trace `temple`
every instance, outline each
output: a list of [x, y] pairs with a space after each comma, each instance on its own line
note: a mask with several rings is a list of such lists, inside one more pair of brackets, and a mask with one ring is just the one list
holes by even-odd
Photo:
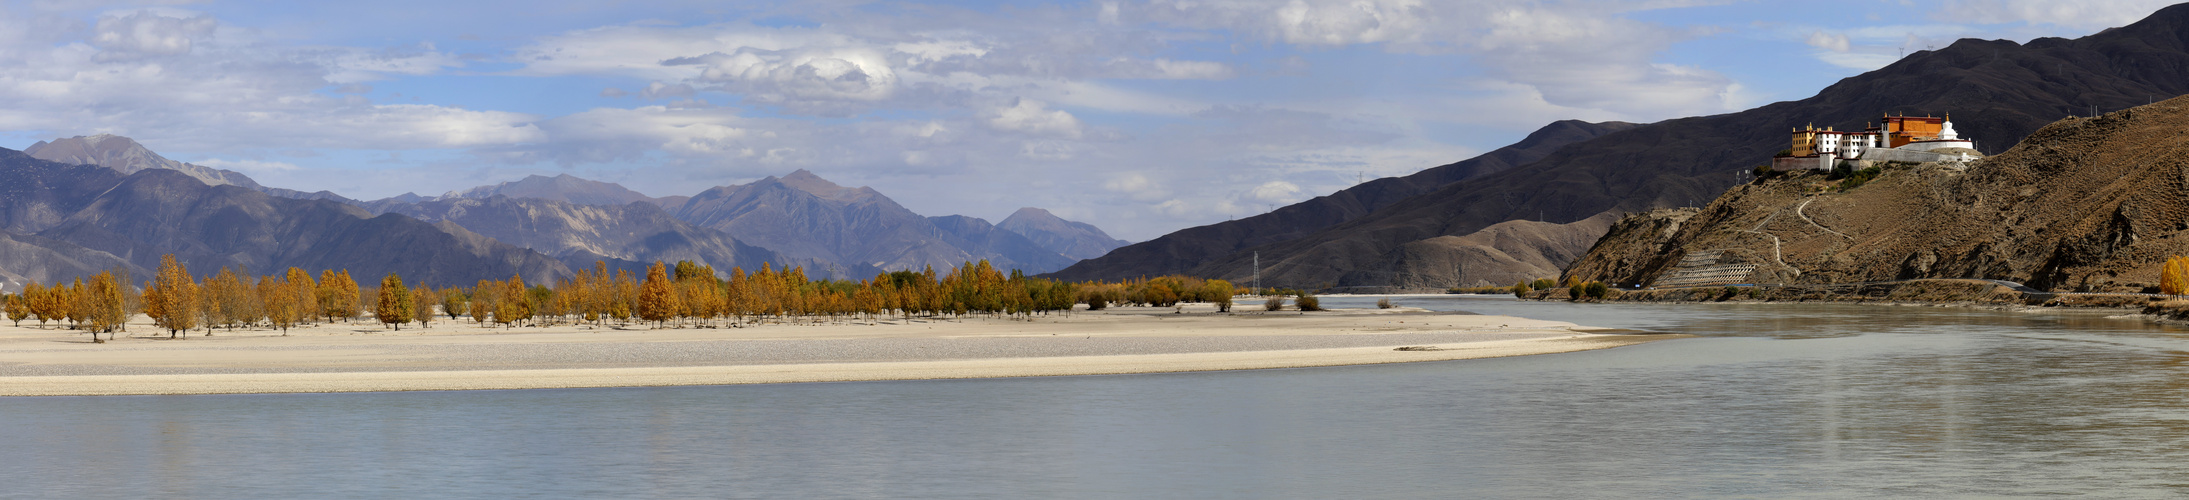
[[1870, 125], [1860, 132], [1833, 130], [1830, 126], [1819, 130], [1812, 125], [1792, 130], [1791, 148], [1784, 154], [1774, 159], [1773, 167], [1780, 170], [1803, 169], [1830, 169], [1840, 161], [1911, 161], [1920, 162], [1970, 159], [1975, 151], [1974, 141], [1960, 137], [1953, 127], [1949, 114], [1943, 117], [1884, 116], [1882, 123]]

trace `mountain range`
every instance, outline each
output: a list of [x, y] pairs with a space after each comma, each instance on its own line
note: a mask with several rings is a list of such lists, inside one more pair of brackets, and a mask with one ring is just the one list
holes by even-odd
[[467, 283], [479, 279], [518, 276], [542, 280], [569, 272], [564, 266], [542, 254], [468, 233], [457, 227], [441, 227], [401, 215], [376, 216], [360, 208], [333, 201], [277, 197], [235, 184], [211, 185], [176, 169], [149, 168], [128, 174], [102, 166], [66, 164], [38, 159], [17, 151], [0, 149], [0, 238], [11, 251], [3, 260], [10, 288], [29, 280], [51, 283], [106, 269], [122, 269], [138, 279], [149, 278], [164, 254], [172, 254], [199, 274], [211, 274], [222, 266], [264, 275], [287, 268], [344, 269], [365, 277], [397, 272], [410, 279], [437, 284]]
[[[2140, 22], [2077, 39], [2041, 38], [2023, 44], [2002, 40], [1962, 39], [1942, 49], [1914, 52], [1886, 67], [1842, 80], [1805, 99], [1774, 103], [1735, 113], [1677, 119], [1579, 134], [1563, 145], [1537, 137], [1490, 154], [1519, 158], [1515, 166], [1480, 175], [1464, 176], [1356, 216], [1322, 198], [1277, 210], [1301, 212], [1272, 220], [1251, 218], [1180, 231], [1082, 262], [1053, 275], [1069, 279], [1117, 279], [1174, 272], [1236, 280], [1253, 277], [1257, 257], [1263, 283], [1305, 287], [1352, 286], [1441, 287], [1513, 282], [1525, 277], [1549, 277], [1580, 254], [1605, 231], [1619, 214], [1704, 203], [1743, 180], [1741, 174], [1789, 146], [1788, 129], [1806, 124], [1856, 131], [1888, 114], [1950, 116], [1962, 136], [1974, 138], [1985, 153], [2003, 151], [2042, 126], [2059, 118], [2128, 107], [2189, 92], [2189, 4], [2162, 9]], [[1512, 241], [1509, 237], [1486, 234], [1515, 221], [1552, 223], [1537, 241]], [[1500, 260], [1523, 248], [1541, 255], [1548, 268], [1524, 259]], [[1546, 155], [1515, 155], [1514, 148], [1540, 150], [1551, 147]], [[1313, 228], [1302, 234], [1282, 232], [1286, 229]]]
[[[1009, 220], [1025, 234], [965, 216], [921, 217], [870, 188], [844, 188], [803, 170], [750, 183], [714, 188], [695, 196], [649, 197], [618, 185], [570, 176], [537, 176], [430, 197], [413, 194], [363, 202], [324, 192], [312, 193], [262, 186], [241, 173], [170, 160], [123, 136], [97, 135], [42, 141], [20, 153], [24, 176], [65, 164], [93, 165], [120, 176], [115, 183], [156, 183], [169, 190], [190, 191], [183, 178], [221, 195], [152, 196], [169, 202], [161, 210], [186, 213], [220, 209], [199, 204], [249, 204], [243, 212], [272, 217], [311, 214], [338, 226], [326, 205], [293, 210], [292, 201], [325, 201], [350, 218], [410, 222], [384, 228], [413, 232], [429, 228], [448, 237], [421, 251], [431, 254], [490, 256], [511, 260], [519, 268], [486, 270], [480, 276], [393, 264], [377, 266], [444, 285], [518, 273], [539, 281], [602, 261], [612, 268], [640, 271], [650, 262], [692, 260], [726, 272], [732, 267], [803, 266], [813, 275], [858, 280], [888, 270], [952, 267], [983, 258], [1000, 268], [1039, 273], [1063, 268], [1079, 259], [1062, 254], [1095, 255], [1124, 244], [1090, 225], [1063, 220], [1041, 209], [1023, 209]], [[285, 234], [200, 234], [219, 229], [186, 225], [166, 230], [158, 241], [139, 240], [145, 234], [113, 235], [69, 225], [65, 230], [27, 222], [0, 234], [0, 248], [12, 250], [0, 260], [0, 280], [49, 282], [117, 267], [141, 274], [162, 253], [191, 254], [184, 263], [206, 270], [226, 265], [254, 268], [295, 266], [301, 256], [275, 257], [264, 250], [215, 258], [173, 244], [216, 237], [281, 237]], [[161, 215], [124, 211], [90, 218], [123, 222]], [[339, 253], [303, 237], [296, 246], [324, 253]], [[241, 203], [229, 189], [264, 195]], [[352, 237], [329, 228], [327, 237]], [[283, 222], [255, 220], [254, 224], [280, 226]], [[64, 210], [47, 205], [30, 213]], [[130, 181], [141, 174], [158, 180]]]

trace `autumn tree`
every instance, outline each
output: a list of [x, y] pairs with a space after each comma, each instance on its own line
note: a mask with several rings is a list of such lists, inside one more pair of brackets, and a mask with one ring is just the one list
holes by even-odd
[[511, 279], [503, 284], [495, 312], [495, 321], [506, 326], [512, 326], [523, 319], [530, 318], [533, 312], [527, 293], [527, 289], [520, 275], [513, 275]]
[[296, 309], [293, 313], [297, 323], [301, 323], [310, 318], [320, 316], [322, 309], [319, 305], [319, 291], [318, 283], [312, 279], [311, 274], [301, 268], [291, 267], [286, 273], [284, 280], [289, 296], [289, 301]]
[[252, 295], [246, 284], [229, 268], [223, 267], [221, 271], [213, 277], [205, 280], [205, 292], [209, 322], [209, 326], [216, 324], [227, 327], [232, 331], [240, 324], [257, 322], [260, 303]]
[[471, 316], [477, 324], [484, 325], [497, 313], [500, 287], [499, 283], [491, 280], [479, 280], [469, 295], [468, 309]]
[[267, 319], [272, 326], [281, 330], [285, 337], [291, 328], [301, 321], [304, 315], [303, 307], [299, 300], [299, 295], [295, 289], [299, 285], [280, 278], [267, 276], [260, 279], [255, 290], [258, 296]]
[[102, 272], [94, 277], [92, 281], [82, 293], [82, 302], [87, 309], [84, 314], [91, 325], [93, 342], [104, 342], [98, 339], [98, 333], [108, 333], [111, 339], [111, 333], [121, 328], [127, 318], [125, 312], [123, 286], [111, 272]]
[[662, 322], [675, 316], [680, 308], [676, 292], [663, 262], [658, 261], [648, 268], [647, 276], [640, 290], [636, 312], [641, 319], [654, 322], [658, 325]]
[[452, 287], [442, 289], [436, 293], [443, 314], [448, 315], [452, 321], [456, 318], [469, 313], [469, 298], [459, 289]]
[[382, 280], [378, 293], [378, 298], [374, 314], [379, 321], [399, 331], [402, 324], [411, 321], [415, 298], [396, 273], [392, 273]]
[[2163, 294], [2180, 296], [2189, 291], [2189, 257], [2175, 256], [2169, 258], [2165, 263], [2160, 276], [2160, 289]]
[[434, 316], [433, 307], [438, 300], [437, 293], [429, 286], [420, 286], [412, 290], [412, 302], [414, 309], [412, 319], [420, 324], [420, 329], [429, 328]]
[[30, 315], [30, 310], [27, 298], [21, 294], [10, 294], [5, 296], [4, 304], [0, 304], [1, 308], [16, 327], [20, 327], [20, 323]]
[[170, 339], [180, 338], [178, 333], [194, 328], [198, 325], [199, 288], [184, 266], [171, 255], [164, 255], [155, 281], [146, 292], [146, 312], [159, 326], [170, 330]]

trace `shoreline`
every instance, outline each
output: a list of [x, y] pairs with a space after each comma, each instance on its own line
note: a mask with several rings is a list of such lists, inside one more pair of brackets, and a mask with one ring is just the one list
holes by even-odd
[[613, 329], [570, 326], [492, 330], [457, 322], [425, 330], [379, 331], [376, 324], [333, 324], [281, 334], [264, 329], [177, 340], [149, 336], [150, 325], [131, 324], [139, 334], [93, 345], [87, 334], [0, 325], [0, 396], [58, 396], [364, 392], [668, 386], [1135, 374], [1340, 366], [1489, 358], [1594, 350], [1682, 337], [1588, 328], [1569, 323], [1409, 309], [1219, 314], [1190, 307], [1181, 315], [1168, 308], [1127, 308], [1028, 321], [988, 318], [784, 325], [741, 328]]

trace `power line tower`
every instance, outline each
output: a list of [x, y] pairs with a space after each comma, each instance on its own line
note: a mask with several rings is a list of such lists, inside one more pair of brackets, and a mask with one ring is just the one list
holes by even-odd
[[1257, 297], [1261, 292], [1261, 252], [1254, 252], [1254, 293]]

